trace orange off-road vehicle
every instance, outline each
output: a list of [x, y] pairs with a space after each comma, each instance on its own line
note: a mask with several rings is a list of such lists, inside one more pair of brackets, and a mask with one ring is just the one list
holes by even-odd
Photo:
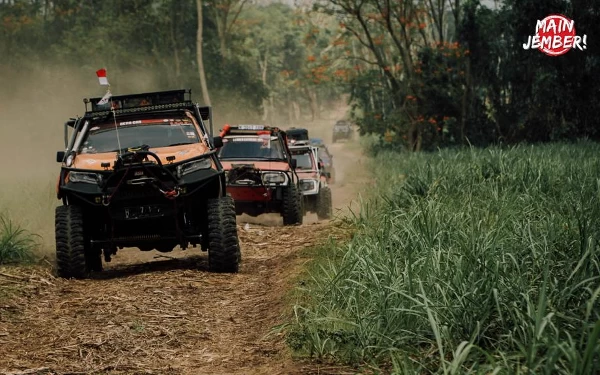
[[221, 132], [223, 145], [219, 152], [219, 157], [227, 174], [227, 190], [235, 200], [235, 208], [238, 215], [245, 213], [251, 216], [257, 216], [264, 213], [281, 213], [284, 225], [302, 224], [303, 218], [303, 201], [300, 189], [298, 176], [295, 170], [295, 161], [291, 156], [288, 146], [285, 132], [277, 128], [260, 125], [246, 125], [232, 126], [226, 125]]
[[238, 238], [233, 200], [226, 192], [225, 174], [217, 155], [217, 148], [223, 144], [220, 137], [211, 137], [207, 124], [211, 119], [211, 109], [192, 102], [186, 89], [112, 97], [108, 103], [99, 105], [100, 98], [85, 99], [86, 113], [65, 123], [65, 150], [57, 152], [57, 162], [62, 163], [57, 188], [57, 197], [64, 203], [55, 210], [57, 272], [59, 276], [81, 278], [102, 269], [102, 254], [107, 262], [120, 248], [137, 247], [143, 251], [156, 250], [167, 253], [179, 245], [183, 250], [192, 245], [208, 252], [209, 270], [217, 272], [237, 272], [241, 256]]

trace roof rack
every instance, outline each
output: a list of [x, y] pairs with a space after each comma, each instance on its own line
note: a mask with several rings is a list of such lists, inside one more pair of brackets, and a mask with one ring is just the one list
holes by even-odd
[[246, 124], [234, 125], [236, 126], [225, 125], [221, 132], [221, 136], [230, 135], [244, 135], [242, 134], [251, 135], [255, 135], [260, 132], [270, 132], [274, 133], [279, 132], [283, 132], [277, 127], [273, 127], [264, 125]]
[[[83, 100], [86, 108], [86, 115], [90, 115], [99, 116], [111, 113], [114, 108], [115, 114], [121, 114], [163, 110], [174, 109], [193, 108], [193, 104], [191, 100], [191, 90], [172, 90], [168, 91], [164, 91], [145, 93], [125, 95], [112, 96], [107, 104], [97, 104], [103, 98], [87, 98]], [[88, 103], [92, 105], [88, 109]], [[207, 118], [210, 113], [206, 113]], [[188, 98], [185, 97], [188, 93]], [[202, 113], [203, 117], [206, 115]]]

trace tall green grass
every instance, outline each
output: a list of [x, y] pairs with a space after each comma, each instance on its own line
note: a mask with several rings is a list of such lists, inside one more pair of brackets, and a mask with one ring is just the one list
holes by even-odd
[[45, 256], [54, 253], [54, 208], [61, 202], [56, 198], [55, 181], [55, 169], [36, 177], [20, 177], [10, 181], [5, 181], [2, 187], [2, 194], [0, 198], [0, 216], [10, 220], [12, 228], [24, 229], [29, 233], [36, 233], [34, 253], [39, 256]]
[[11, 264], [18, 264], [30, 262], [34, 260], [34, 254], [37, 244], [37, 236], [25, 230], [11, 220], [3, 216], [0, 216], [0, 265]]
[[371, 199], [364, 201], [360, 211], [348, 219], [356, 229], [356, 235], [344, 245], [330, 244], [319, 263], [294, 310], [296, 319], [288, 328], [288, 342], [298, 352], [348, 363], [368, 363], [393, 373], [461, 374], [465, 373], [538, 374], [590, 374], [600, 372], [600, 249], [600, 145], [584, 143], [466, 150], [445, 150], [435, 153], [412, 154], [380, 153], [372, 163], [377, 181], [376, 191]]

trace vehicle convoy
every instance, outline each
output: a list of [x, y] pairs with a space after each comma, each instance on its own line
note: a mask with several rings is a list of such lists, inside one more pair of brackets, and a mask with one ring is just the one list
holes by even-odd
[[108, 263], [119, 248], [136, 247], [143, 251], [156, 250], [170, 253], [177, 245], [183, 249], [199, 245], [203, 251], [208, 251], [209, 270], [216, 272], [237, 272], [241, 258], [233, 199], [226, 192], [225, 174], [217, 155], [217, 148], [223, 144], [220, 137], [212, 137], [206, 125], [212, 122], [211, 109], [192, 102], [187, 89], [111, 97], [108, 103], [102, 105], [98, 103], [101, 98], [83, 99], [87, 109], [83, 116], [68, 121], [65, 125], [65, 151], [57, 152], [57, 162], [62, 163], [57, 185], [57, 197], [64, 203], [55, 209], [57, 274], [62, 277], [84, 278], [91, 272], [102, 270], [102, 254]]
[[319, 161], [318, 148], [310, 145], [308, 142], [301, 141], [290, 147], [290, 151], [294, 160], [296, 160], [296, 170], [300, 179], [300, 185], [304, 200], [305, 212], [315, 212], [320, 220], [332, 218], [332, 193], [327, 183], [326, 174], [323, 169], [322, 162]]
[[254, 217], [266, 213], [278, 213], [282, 216], [284, 225], [302, 224], [303, 218], [303, 200], [299, 185], [299, 179], [295, 169], [295, 161], [291, 156], [287, 143], [286, 133], [278, 128], [261, 125], [245, 125], [233, 126], [225, 125], [221, 132], [223, 145], [219, 152], [219, 157], [227, 174], [227, 190], [234, 199], [236, 212], [239, 216], [244, 213]]
[[333, 156], [321, 138], [310, 138], [310, 145], [318, 148], [318, 159], [323, 163], [323, 167], [327, 179], [327, 183], [331, 185], [335, 183], [335, 169], [333, 163]]
[[348, 121], [344, 120], [340, 120], [335, 123], [333, 130], [332, 141], [334, 143], [337, 141], [342, 139], [347, 140], [352, 139], [353, 133], [352, 125]]

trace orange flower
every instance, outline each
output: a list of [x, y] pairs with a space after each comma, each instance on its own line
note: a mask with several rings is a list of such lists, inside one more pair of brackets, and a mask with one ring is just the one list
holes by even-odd
[[317, 60], [316, 59], [315, 56], [311, 55], [307, 57], [307, 59], [309, 62], [313, 62]]
[[428, 122], [432, 124], [433, 125], [434, 125], [438, 122], [433, 118], [429, 118]]

